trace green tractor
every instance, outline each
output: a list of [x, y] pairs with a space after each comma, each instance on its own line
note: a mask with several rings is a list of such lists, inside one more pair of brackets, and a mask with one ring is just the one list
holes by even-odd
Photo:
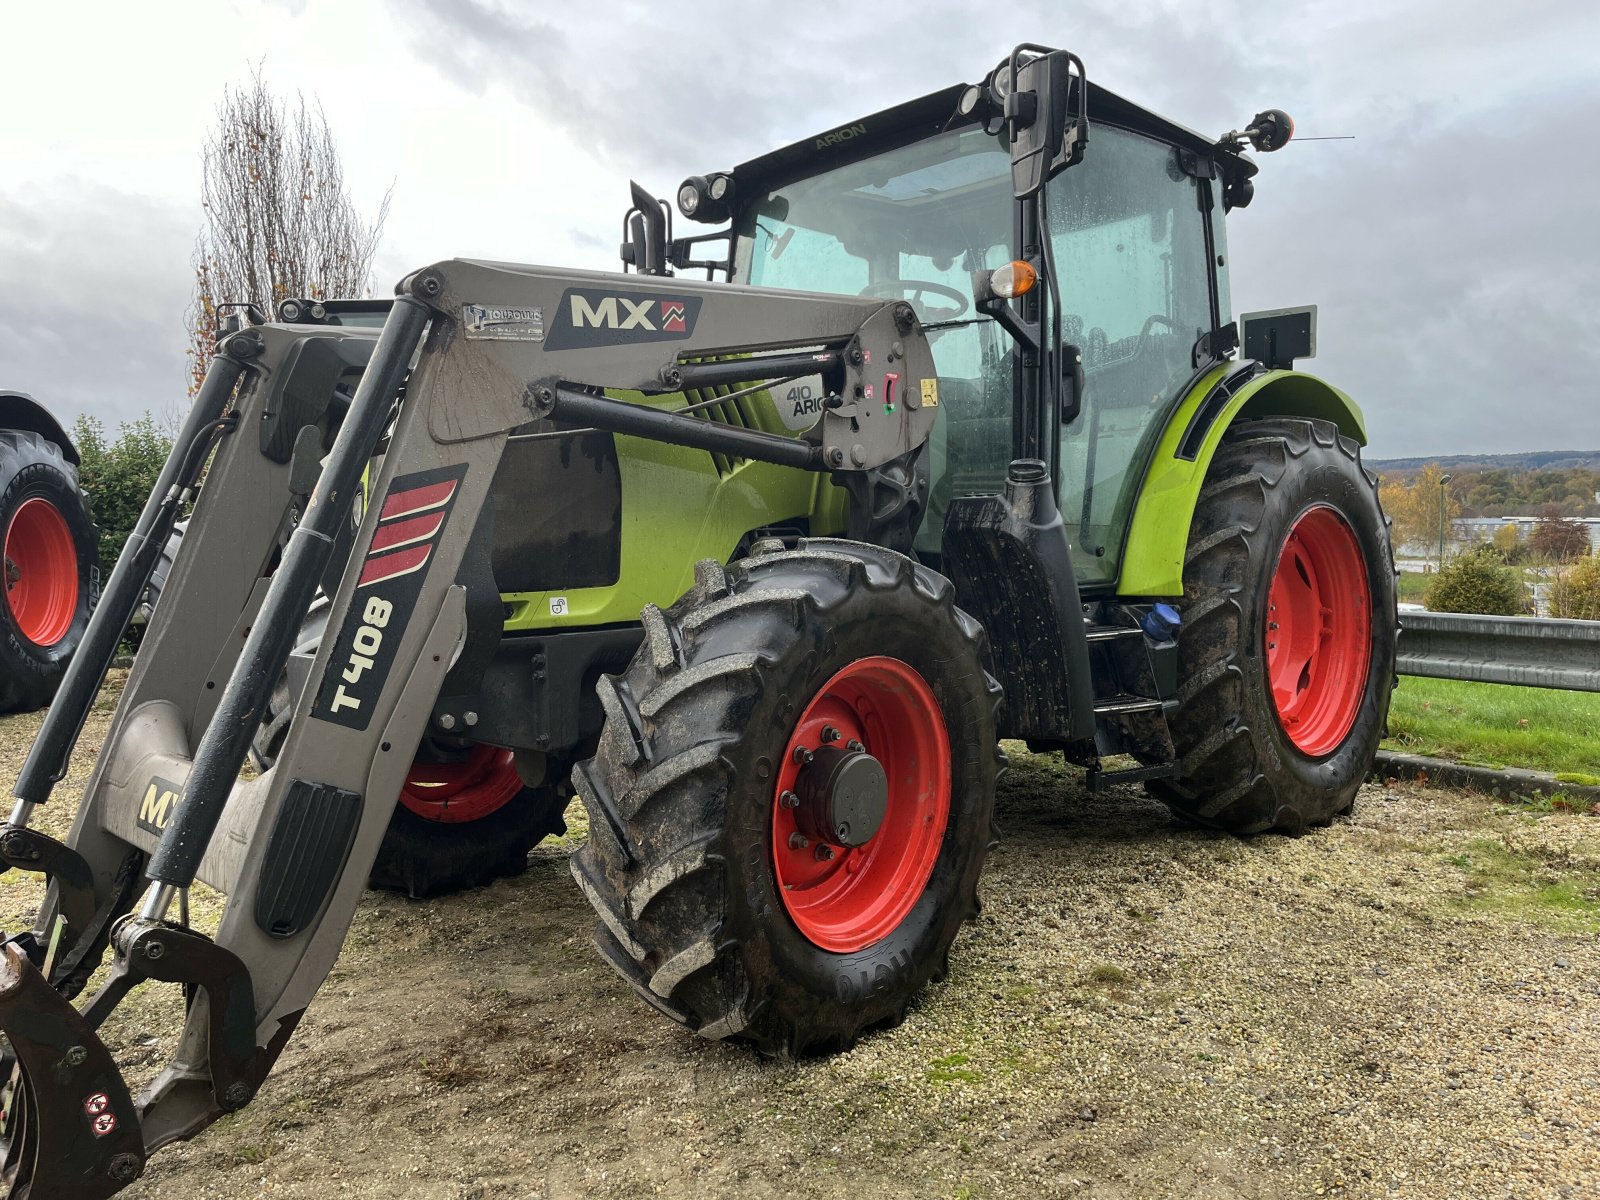
[[[1090, 788], [1141, 783], [1185, 819], [1240, 833], [1304, 830], [1348, 809], [1378, 747], [1393, 679], [1396, 599], [1386, 523], [1360, 456], [1362, 417], [1344, 393], [1291, 367], [1314, 350], [1314, 309], [1230, 316], [1223, 214], [1250, 202], [1256, 170], [1243, 148], [1280, 149], [1292, 127], [1276, 109], [1213, 141], [1089, 84], [1074, 54], [1022, 45], [977, 85], [951, 87], [680, 187], [678, 214], [713, 229], [674, 237], [672, 209], [635, 185], [618, 275], [455, 259], [408, 275], [391, 303], [291, 301], [232, 323], [15, 788], [16, 809], [0, 833], [0, 867], [43, 873], [51, 885], [36, 925], [3, 945], [0, 1022], [12, 1045], [5, 1173], [12, 1194], [106, 1196], [139, 1175], [148, 1154], [251, 1101], [334, 960], [367, 881], [425, 896], [516, 873], [577, 794], [589, 823], [571, 870], [596, 912], [598, 950], [647, 1003], [697, 1033], [785, 1055], [833, 1051], [902, 1016], [976, 909], [1005, 737], [1084, 766]], [[163, 590], [67, 840], [36, 828], [121, 633], [156, 573]], [[178, 1052], [135, 1105], [96, 1029], [129, 989], [153, 979], [192, 995]], [[197, 878], [226, 897], [216, 928], [193, 926], [184, 899]], [[109, 957], [109, 979], [85, 1005], [71, 1002]], [[168, 563], [162, 557], [188, 499], [195, 509]]]

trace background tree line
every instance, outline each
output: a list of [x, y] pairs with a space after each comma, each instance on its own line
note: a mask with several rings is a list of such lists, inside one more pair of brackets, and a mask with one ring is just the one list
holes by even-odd
[[[1565, 517], [1600, 516], [1600, 471], [1584, 468], [1514, 470], [1505, 468], [1477, 468], [1453, 466], [1447, 490], [1459, 516], [1539, 516], [1552, 505]], [[1381, 471], [1380, 478], [1393, 495], [1401, 491], [1426, 493], [1435, 486], [1444, 470], [1436, 463], [1405, 472]], [[1437, 521], [1437, 496], [1432, 496], [1433, 514]], [[1428, 504], [1419, 494], [1419, 503]]]

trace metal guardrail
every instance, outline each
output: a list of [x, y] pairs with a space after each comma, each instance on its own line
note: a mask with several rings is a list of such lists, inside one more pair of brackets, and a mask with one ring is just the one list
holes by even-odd
[[1401, 612], [1397, 667], [1399, 674], [1600, 693], [1600, 621], [1484, 616], [1423, 612]]

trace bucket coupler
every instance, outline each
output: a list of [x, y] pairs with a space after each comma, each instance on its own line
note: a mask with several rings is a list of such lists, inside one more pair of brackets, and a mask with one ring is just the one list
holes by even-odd
[[[4, 1178], [8, 1200], [109, 1195], [138, 1175], [148, 1154], [249, 1103], [337, 956], [437, 695], [468, 637], [469, 587], [482, 588], [485, 572], [467, 559], [508, 436], [551, 419], [831, 473], [842, 482], [917, 461], [939, 409], [930, 351], [907, 304], [453, 260], [407, 277], [382, 329], [260, 323], [226, 338], [15, 787], [16, 808], [0, 832], [0, 866], [43, 874], [49, 886], [35, 926], [0, 944], [0, 1029], [7, 1035]], [[195, 509], [65, 840], [30, 826], [64, 771], [107, 667], [175, 519], [192, 498]], [[816, 426], [793, 439], [721, 424], [669, 397], [690, 380], [779, 380], [821, 374], [828, 396]], [[173, 1057], [134, 1100], [98, 1030], [129, 992], [143, 983], [179, 983], [191, 999]], [[272, 767], [241, 780], [247, 750], [320, 583], [334, 579], [326, 626]], [[214, 930], [189, 924], [188, 889], [198, 879], [222, 897]], [[110, 951], [107, 980], [85, 1005], [72, 1001]], [[653, 405], [607, 396], [606, 389], [667, 397]]]

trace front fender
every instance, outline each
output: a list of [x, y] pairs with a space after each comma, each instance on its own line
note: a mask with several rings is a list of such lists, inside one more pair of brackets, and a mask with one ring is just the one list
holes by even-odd
[[1345, 434], [1365, 446], [1368, 437], [1361, 411], [1346, 393], [1314, 376], [1291, 370], [1271, 370], [1254, 376], [1230, 389], [1229, 382], [1238, 378], [1238, 368], [1229, 363], [1202, 378], [1173, 411], [1148, 466], [1130, 525], [1117, 592], [1123, 598], [1181, 597], [1183, 590], [1183, 566], [1190, 527], [1203, 483], [1218, 445], [1235, 420], [1280, 416], [1330, 420]]

